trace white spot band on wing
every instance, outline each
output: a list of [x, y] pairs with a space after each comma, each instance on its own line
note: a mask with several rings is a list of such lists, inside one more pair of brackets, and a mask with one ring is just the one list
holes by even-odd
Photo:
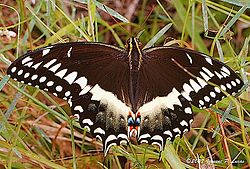
[[42, 56], [43, 56], [47, 55], [50, 51], [50, 49], [48, 47], [46, 50], [45, 48], [42, 52]]
[[182, 106], [182, 105], [178, 97], [180, 96], [180, 94], [174, 87], [171, 92], [166, 96], [162, 97], [157, 97], [151, 101], [143, 105], [143, 106], [139, 108], [138, 112], [140, 112], [146, 114], [150, 113], [155, 112], [155, 110], [155, 109], [159, 109], [157, 110], [156, 111], [160, 111], [163, 108], [168, 108], [174, 110], [174, 105], [177, 105]]
[[[153, 140], [159, 141], [159, 142], [154, 142], [151, 144], [155, 144], [159, 146], [160, 150], [164, 149], [163, 148], [163, 138], [159, 135], [155, 135], [150, 139]], [[161, 142], [162, 143], [158, 143], [160, 142]]]
[[220, 69], [223, 71], [229, 75], [230, 75], [230, 70], [224, 66]]
[[62, 69], [64, 70], [61, 70], [54, 75], [58, 76], [59, 78], [63, 78], [65, 75], [67, 71], [67, 69]]
[[169, 130], [166, 131], [165, 130], [163, 134], [168, 135], [171, 137], [173, 137], [172, 132]]
[[205, 67], [201, 67], [203, 68], [201, 69], [207, 73], [209, 77], [213, 77], [214, 75], [210, 70]]
[[203, 88], [208, 84], [202, 79], [198, 77], [196, 78], [198, 82], [201, 86]]
[[144, 134], [140, 136], [138, 140], [150, 138], [151, 137], [150, 134], [146, 133], [148, 134]]
[[78, 111], [82, 113], [84, 111], [82, 107], [83, 106], [75, 106], [74, 109], [76, 111]]
[[31, 67], [34, 68], [36, 70], [42, 63], [42, 61], [38, 63], [37, 63]]
[[203, 56], [205, 56], [205, 60], [211, 65], [213, 65], [212, 60], [211, 58], [205, 55]]
[[188, 114], [192, 114], [192, 109], [190, 107], [186, 107], [184, 110], [185, 113]]
[[53, 59], [51, 60], [42, 67], [48, 68], [54, 63], [58, 60], [57, 59]]
[[87, 79], [85, 77], [81, 77], [77, 79], [74, 83], [76, 83], [80, 85], [81, 89], [85, 88], [87, 84]]
[[221, 74], [216, 71], [215, 72], [216, 76], [220, 79], [224, 78], [223, 77]]
[[181, 126], [188, 126], [188, 123], [184, 120], [183, 120], [180, 122]]
[[202, 71], [200, 71], [200, 74], [205, 81], [209, 81], [210, 79], [210, 78], [207, 74]]
[[24, 64], [32, 60], [33, 59], [29, 56], [27, 57], [22, 60], [22, 64]]
[[190, 96], [190, 92], [193, 91], [194, 91], [191, 86], [186, 83], [184, 83], [183, 87], [183, 91], [181, 93], [183, 96], [183, 98], [184, 96], [187, 100], [192, 101], [191, 97]]
[[75, 80], [77, 76], [77, 72], [75, 71], [73, 72], [72, 72], [65, 77], [63, 78], [70, 84], [72, 84]]
[[189, 60], [189, 61], [191, 65], [193, 61], [191, 56], [187, 53], [186, 54], [186, 55]]
[[127, 135], [123, 134], [118, 134], [117, 138], [119, 138], [129, 141]]
[[94, 125], [93, 124], [93, 122], [89, 119], [85, 119], [81, 122], [84, 124], [88, 124], [90, 126]]
[[108, 151], [111, 146], [116, 145], [118, 145], [116, 143], [112, 143], [107, 146], [108, 142], [110, 142], [114, 140], [118, 140], [117, 139], [115, 135], [109, 135], [105, 141], [104, 148], [105, 148], [104, 151], [104, 156], [106, 156]]
[[105, 135], [105, 131], [101, 128], [99, 127], [95, 129], [94, 132], [95, 133], [96, 133], [100, 134]]
[[71, 46], [67, 53], [67, 56], [70, 57], [72, 48]]
[[55, 65], [50, 68], [49, 70], [55, 73], [60, 67], [61, 65], [61, 63], [59, 63]]
[[201, 86], [200, 86], [192, 79], [190, 79], [190, 83], [195, 92], [198, 93], [198, 92], [201, 88]]
[[31, 67], [33, 63], [32, 61], [28, 62], [23, 66]]
[[173, 129], [173, 130], [176, 134], [177, 133], [181, 134], [181, 132], [179, 128], [178, 127]]

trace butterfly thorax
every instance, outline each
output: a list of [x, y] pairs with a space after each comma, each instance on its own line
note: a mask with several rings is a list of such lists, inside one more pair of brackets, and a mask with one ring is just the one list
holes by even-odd
[[140, 43], [138, 39], [133, 37], [129, 39], [127, 43], [128, 57], [130, 66], [130, 70], [133, 71], [139, 71], [140, 68], [142, 63], [142, 55]]
[[135, 112], [136, 112], [138, 108], [139, 96], [138, 98], [139, 90], [139, 72], [141, 67], [142, 61], [142, 54], [141, 50], [140, 43], [137, 38], [132, 37], [132, 38], [129, 39], [127, 45], [128, 55], [130, 71], [129, 86], [130, 97], [130, 101], [132, 105], [132, 111]]

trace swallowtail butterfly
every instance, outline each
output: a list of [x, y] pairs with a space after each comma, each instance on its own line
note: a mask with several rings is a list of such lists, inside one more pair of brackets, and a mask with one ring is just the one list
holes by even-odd
[[242, 81], [235, 72], [226, 65], [204, 54], [195, 51], [177, 47], [155, 47], [144, 49], [143, 50], [137, 38], [130, 38], [127, 43], [127, 48], [124, 49], [101, 43], [87, 43], [79, 42], [59, 44], [53, 45], [30, 52], [19, 58], [10, 65], [7, 72], [10, 77], [16, 80], [26, 84], [38, 87], [44, 91], [48, 91], [58, 97], [67, 100], [71, 108], [73, 114], [82, 126], [88, 129], [92, 135], [102, 140], [104, 147], [104, 155], [106, 155], [110, 146], [128, 142], [131, 137], [135, 137], [139, 143], [157, 144], [162, 151], [166, 140], [174, 140], [175, 137], [180, 136], [190, 129], [190, 125], [193, 119], [191, 104], [202, 109], [207, 108], [219, 101], [225, 96], [223, 90], [230, 94], [234, 94], [240, 90], [243, 85]]

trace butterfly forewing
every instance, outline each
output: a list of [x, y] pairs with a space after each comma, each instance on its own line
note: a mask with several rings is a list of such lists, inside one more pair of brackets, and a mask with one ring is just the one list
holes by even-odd
[[238, 92], [243, 85], [242, 81], [235, 72], [226, 65], [204, 54], [200, 53], [190, 50], [182, 48], [176, 47], [160, 47], [156, 48], [147, 49], [143, 52], [145, 52], [146, 63], [144, 69], [143, 69], [145, 77], [146, 78], [150, 79], [149, 82], [156, 82], [154, 83], [149, 83], [147, 88], [153, 88], [152, 93], [148, 93], [149, 100], [157, 96], [162, 95], [169, 93], [172, 88], [176, 88], [189, 102], [196, 106], [200, 108], [207, 108], [211, 106], [221, 99], [225, 96], [221, 90], [221, 89], [230, 94], [234, 94]]
[[[70, 96], [77, 96], [83, 93], [82, 89], [87, 85], [94, 86], [94, 84], [99, 84], [106, 90], [110, 91], [111, 89], [120, 98], [120, 90], [122, 89], [126, 91], [128, 89], [123, 89], [128, 80], [127, 74], [128, 70], [126, 60], [126, 51], [118, 48], [103, 44], [95, 43], [68, 43], [64, 44], [60, 44], [36, 50], [36, 51], [27, 53], [22, 57], [18, 59], [9, 67], [8, 72], [11, 76], [11, 77], [27, 84], [37, 85], [42, 89], [46, 89], [61, 98], [64, 98], [66, 92], [66, 97], [69, 98], [67, 91], [68, 88], [70, 92]], [[122, 80], [118, 80], [119, 85], [115, 85], [112, 82], [113, 79], [118, 77]], [[117, 73], [112, 72], [116, 68]], [[59, 85], [62, 87], [57, 87]]]

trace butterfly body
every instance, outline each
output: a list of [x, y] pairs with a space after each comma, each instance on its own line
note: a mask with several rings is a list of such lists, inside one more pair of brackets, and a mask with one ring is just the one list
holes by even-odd
[[[81, 126], [86, 128], [90, 131], [92, 135], [102, 140], [104, 147], [104, 153], [106, 156], [110, 146], [128, 142], [131, 137], [135, 137], [139, 143], [157, 144], [162, 151], [166, 139], [171, 140], [178, 136], [182, 136], [185, 132], [189, 130], [193, 118], [191, 104], [200, 108], [206, 108], [214, 104], [224, 97], [223, 90], [230, 94], [233, 94], [239, 91], [243, 84], [242, 80], [226, 65], [204, 54], [182, 48], [174, 47], [155, 47], [146, 49], [142, 49], [137, 38], [131, 38], [128, 42], [126, 50], [124, 49], [101, 43], [82, 43], [78, 42], [53, 45], [27, 53], [12, 63], [7, 72], [12, 78], [26, 84], [32, 85], [49, 92], [60, 98], [67, 100], [71, 108], [72, 114], [78, 119]], [[217, 85], [213, 87], [210, 83]]]
[[129, 79], [130, 101], [132, 104], [132, 111], [135, 112], [138, 110], [138, 103], [140, 86], [139, 81], [139, 76], [140, 68], [142, 63], [142, 59], [143, 55], [142, 54], [141, 49], [136, 38], [130, 38], [128, 42], [128, 47], [127, 52], [128, 50], [128, 55], [129, 69], [130, 67], [129, 74], [130, 72]]

